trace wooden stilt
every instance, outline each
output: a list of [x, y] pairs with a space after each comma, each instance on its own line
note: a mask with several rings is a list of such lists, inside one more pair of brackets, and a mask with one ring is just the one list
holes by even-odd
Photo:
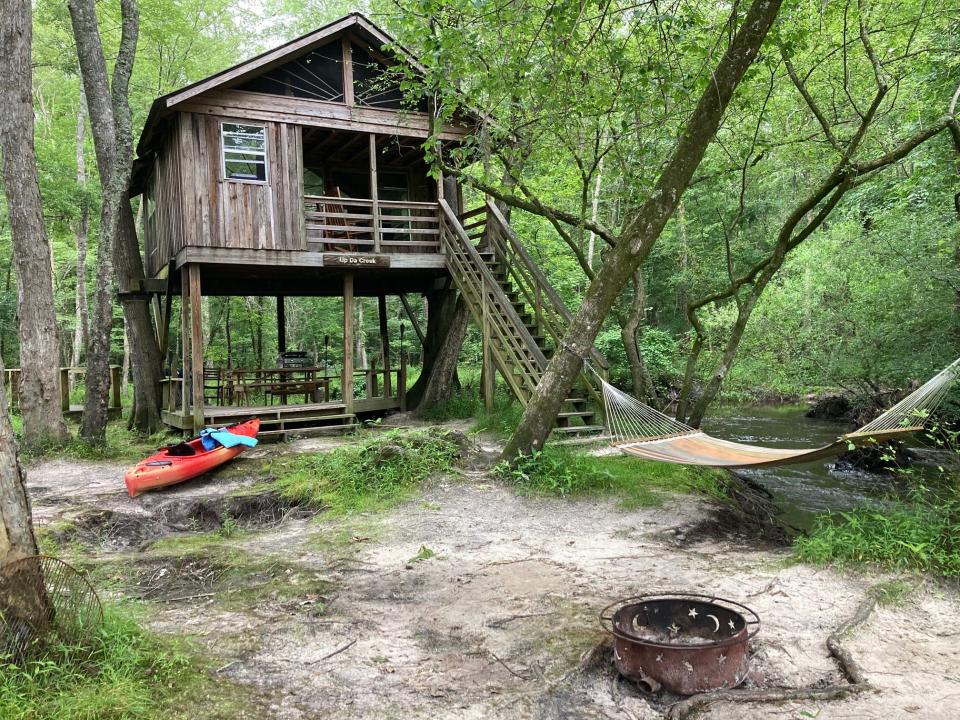
[[277, 333], [278, 354], [282, 355], [287, 351], [286, 342], [285, 304], [285, 296], [276, 296]]
[[181, 360], [181, 408], [183, 415], [188, 415], [190, 408], [191, 374], [190, 325], [190, 275], [186, 267], [182, 267], [181, 272], [181, 331], [180, 338], [182, 355]]
[[[169, 347], [169, 338], [170, 324], [172, 312], [173, 290], [173, 269], [171, 260], [171, 266], [168, 270], [166, 289], [162, 309], [162, 313], [158, 316], [159, 330], [159, 354], [161, 365], [161, 377], [163, 374], [163, 369], [167, 363], [167, 355]], [[175, 363], [171, 361], [171, 373], [172, 367]]]
[[200, 269], [198, 265], [192, 264], [188, 266], [190, 299], [191, 359], [191, 378], [193, 417], [195, 431], [201, 429], [204, 423], [204, 396], [203, 357], [204, 349], [201, 300], [202, 294], [200, 282]]
[[378, 295], [379, 326], [381, 349], [381, 360], [384, 372], [384, 397], [392, 397], [392, 385], [389, 337], [387, 319], [387, 308], [385, 295]]
[[354, 286], [352, 273], [345, 273], [343, 281], [344, 336], [343, 340], [344, 356], [342, 374], [342, 395], [346, 413], [351, 415], [354, 411], [353, 383], [354, 367]]

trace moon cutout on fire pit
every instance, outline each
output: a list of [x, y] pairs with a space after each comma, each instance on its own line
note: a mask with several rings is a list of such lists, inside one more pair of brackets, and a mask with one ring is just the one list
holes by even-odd
[[706, 616], [711, 619], [715, 622], [716, 626], [713, 632], [715, 633], [720, 631], [720, 622], [717, 616], [715, 615], [710, 614]]

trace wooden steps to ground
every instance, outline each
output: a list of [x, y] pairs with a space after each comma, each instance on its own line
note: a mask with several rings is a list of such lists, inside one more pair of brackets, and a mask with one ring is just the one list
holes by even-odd
[[341, 403], [314, 403], [301, 405], [285, 406], [209, 407], [205, 409], [205, 424], [213, 426], [222, 426], [245, 420], [255, 416], [260, 419], [261, 427], [258, 437], [267, 440], [281, 440], [294, 435], [301, 436], [349, 432], [361, 426], [355, 414], [345, 412], [345, 406]]

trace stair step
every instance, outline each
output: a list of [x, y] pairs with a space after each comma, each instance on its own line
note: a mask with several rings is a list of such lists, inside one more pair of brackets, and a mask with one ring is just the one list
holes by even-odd
[[607, 429], [601, 425], [570, 425], [572, 426], [560, 427], [555, 427], [553, 433], [568, 435], [578, 434], [599, 433], [603, 432]]
[[595, 411], [584, 410], [586, 411], [578, 411], [562, 412], [558, 413], [557, 417], [561, 418], [582, 417], [592, 417], [596, 415]]

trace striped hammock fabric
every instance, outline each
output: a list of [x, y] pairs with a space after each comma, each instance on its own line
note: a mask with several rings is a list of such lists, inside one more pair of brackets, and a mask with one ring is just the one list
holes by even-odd
[[603, 388], [607, 427], [614, 440], [612, 444], [624, 453], [650, 460], [678, 464], [731, 468], [757, 467], [806, 463], [839, 455], [852, 447], [859, 447], [922, 430], [929, 415], [943, 400], [960, 371], [959, 358], [916, 390], [868, 424], [852, 432], [840, 436], [830, 444], [815, 448], [773, 448], [744, 444], [716, 438], [676, 420], [624, 393], [597, 376]]

